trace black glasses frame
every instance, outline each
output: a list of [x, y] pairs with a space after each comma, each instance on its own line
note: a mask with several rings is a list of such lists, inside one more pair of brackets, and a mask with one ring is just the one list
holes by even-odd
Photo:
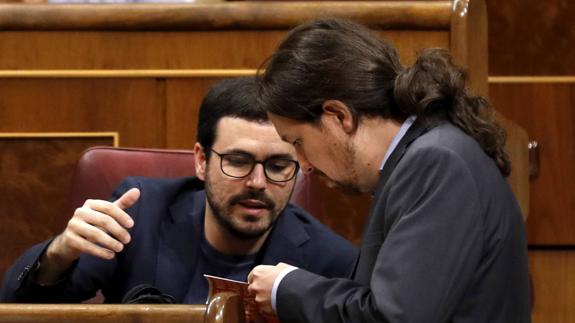
[[[216, 154], [220, 159], [220, 170], [226, 175], [233, 178], [244, 178], [248, 176], [252, 173], [255, 168], [256, 164], [261, 164], [263, 168], [265, 177], [270, 181], [279, 183], [288, 182], [292, 180], [297, 174], [300, 168], [298, 161], [286, 158], [280, 158], [274, 157], [263, 160], [257, 160], [249, 154], [235, 153], [220, 153], [211, 148], [210, 147], [210, 151]], [[243, 176], [234, 176], [229, 174], [224, 171], [223, 161], [226, 156], [236, 156], [241, 155], [248, 157], [252, 160], [252, 164], [251, 168], [247, 174]], [[274, 160], [283, 160], [292, 162], [296, 165], [292, 175], [288, 179], [279, 181], [271, 178], [270, 177], [267, 172], [266, 164], [270, 161]]]

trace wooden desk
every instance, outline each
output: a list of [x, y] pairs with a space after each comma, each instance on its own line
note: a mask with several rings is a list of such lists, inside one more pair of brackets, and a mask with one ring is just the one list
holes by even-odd
[[98, 323], [103, 322], [126, 323], [156, 323], [160, 322], [179, 323], [244, 323], [243, 308], [238, 295], [227, 293], [220, 293], [207, 305], [175, 305], [153, 304], [118, 304], [114, 305], [104, 304], [0, 304], [0, 323], [26, 322], [35, 323]]

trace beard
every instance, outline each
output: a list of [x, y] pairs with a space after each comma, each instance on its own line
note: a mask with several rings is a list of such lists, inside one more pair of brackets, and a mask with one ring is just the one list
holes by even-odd
[[326, 186], [332, 189], [338, 190], [347, 195], [359, 195], [363, 194], [363, 193], [356, 184], [351, 181], [337, 181], [330, 178], [322, 172], [318, 170], [314, 170], [314, 175], [318, 177]]
[[[263, 236], [275, 223], [281, 210], [277, 210], [275, 202], [263, 192], [248, 189], [241, 192], [226, 199], [216, 196], [215, 189], [212, 185], [207, 170], [206, 174], [205, 187], [207, 201], [218, 224], [235, 237], [244, 240], [251, 240]], [[263, 206], [269, 213], [263, 217], [259, 217], [240, 214], [233, 215], [234, 207], [241, 202], [249, 199], [261, 201], [264, 205]], [[247, 225], [242, 226], [242, 223]]]
[[356, 153], [354, 146], [349, 143], [347, 143], [344, 148], [344, 153], [342, 157], [345, 165], [347, 165], [346, 169], [348, 172], [348, 179], [344, 180], [336, 180], [329, 177], [324, 173], [320, 170], [314, 168], [314, 174], [318, 177], [329, 187], [340, 191], [348, 195], [360, 195], [364, 193], [364, 192], [358, 184], [356, 180], [352, 180], [358, 178], [357, 172], [355, 167], [355, 163]]

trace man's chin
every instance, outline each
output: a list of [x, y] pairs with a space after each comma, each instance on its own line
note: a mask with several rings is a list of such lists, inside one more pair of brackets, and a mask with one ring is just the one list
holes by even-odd
[[257, 239], [263, 236], [269, 231], [270, 227], [264, 228], [239, 228], [237, 227], [232, 230], [232, 234], [238, 238], [245, 240], [250, 240]]
[[350, 195], [360, 195], [363, 193], [356, 186], [350, 183], [347, 183], [335, 181], [323, 174], [321, 174], [318, 176], [323, 183], [328, 187], [331, 189], [337, 190], [345, 194]]
[[244, 214], [246, 213], [236, 215], [236, 220], [229, 228], [236, 237], [246, 239], [256, 239], [261, 237], [267, 233], [271, 228], [273, 224], [269, 210], [267, 210], [261, 214], [253, 215], [255, 214]]

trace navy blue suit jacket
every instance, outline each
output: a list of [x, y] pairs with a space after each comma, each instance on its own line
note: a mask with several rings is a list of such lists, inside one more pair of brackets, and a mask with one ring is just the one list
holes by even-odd
[[[202, 181], [194, 178], [167, 179], [127, 178], [114, 193], [114, 200], [132, 187], [139, 187], [142, 196], [127, 212], [133, 217], [135, 224], [131, 231], [132, 241], [112, 260], [104, 260], [83, 254], [64, 280], [51, 287], [43, 287], [35, 284], [29, 275], [50, 241], [43, 242], [26, 251], [10, 269], [6, 275], [0, 296], [3, 302], [77, 302], [91, 298], [101, 289], [106, 301], [110, 303], [118, 303], [130, 288], [144, 283], [153, 285], [163, 292], [174, 296], [178, 302], [182, 302], [190, 286], [200, 246], [205, 206], [205, 194]], [[301, 208], [288, 204], [278, 219], [262, 249], [261, 264], [275, 265], [279, 262], [285, 262], [327, 277], [341, 277], [349, 274], [356, 257], [356, 249], [348, 242], [325, 227]]]

